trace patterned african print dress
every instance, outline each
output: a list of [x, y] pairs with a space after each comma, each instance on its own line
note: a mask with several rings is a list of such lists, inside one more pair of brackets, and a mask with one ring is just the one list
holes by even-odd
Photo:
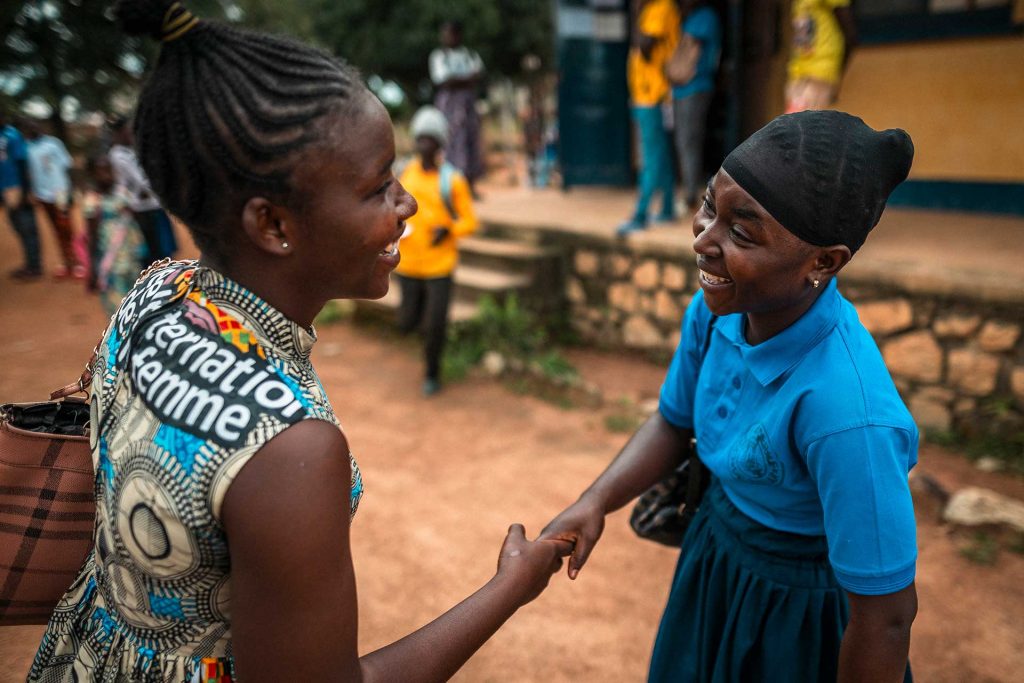
[[86, 218], [96, 222], [96, 253], [97, 261], [94, 266], [97, 289], [107, 315], [113, 315], [125, 295], [130, 291], [138, 277], [140, 257], [144, 244], [143, 235], [129, 207], [127, 198], [122, 189], [104, 194], [94, 193], [87, 194], [83, 203], [83, 213]]
[[[220, 517], [222, 501], [234, 477], [259, 448], [290, 425], [308, 418], [338, 423], [310, 360], [315, 333], [294, 323], [243, 287], [191, 261], [161, 264], [141, 279], [121, 304], [102, 343], [92, 386], [92, 449], [96, 478], [95, 545], [80, 573], [51, 618], [29, 675], [29, 681], [227, 682], [233, 680], [230, 601], [230, 556]], [[359, 472], [353, 460], [350, 515], [354, 515], [363, 488]]]

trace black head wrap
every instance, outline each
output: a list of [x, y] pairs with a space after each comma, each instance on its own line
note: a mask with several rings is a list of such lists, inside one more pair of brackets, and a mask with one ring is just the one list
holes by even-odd
[[846, 245], [855, 253], [879, 220], [889, 195], [909, 174], [914, 152], [912, 140], [903, 129], [875, 131], [858, 118], [842, 112], [823, 110], [802, 112], [779, 116], [746, 140], [725, 159], [721, 167], [785, 228], [804, 241], [817, 246]]

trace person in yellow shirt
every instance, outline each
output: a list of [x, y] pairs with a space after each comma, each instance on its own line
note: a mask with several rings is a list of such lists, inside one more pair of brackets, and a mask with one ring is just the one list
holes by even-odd
[[662, 192], [662, 209], [657, 221], [674, 221], [675, 217], [673, 191], [674, 181], [669, 139], [663, 125], [661, 106], [670, 93], [670, 85], [665, 74], [665, 65], [679, 40], [681, 20], [677, 0], [646, 0], [640, 9], [637, 28], [638, 34], [627, 61], [627, 77], [631, 100], [633, 118], [639, 130], [641, 150], [641, 163], [638, 200], [633, 217], [618, 227], [617, 233], [621, 236], [647, 227], [649, 205], [656, 191]]
[[829, 108], [835, 101], [842, 75], [857, 41], [855, 24], [850, 6], [852, 0], [793, 0], [792, 6], [793, 42], [786, 87], [786, 113]]
[[465, 177], [449, 163], [442, 160], [442, 151], [448, 140], [448, 126], [442, 111], [426, 105], [415, 113], [411, 126], [418, 154], [400, 174], [400, 184], [418, 201], [418, 213], [408, 220], [406, 233], [400, 244], [401, 260], [396, 270], [401, 290], [401, 301], [398, 313], [398, 329], [406, 334], [420, 326], [424, 327], [426, 370], [422, 393], [429, 397], [441, 389], [440, 375], [441, 357], [447, 332], [447, 324], [453, 272], [458, 260], [457, 241], [475, 231], [478, 224], [474, 211], [469, 185]]

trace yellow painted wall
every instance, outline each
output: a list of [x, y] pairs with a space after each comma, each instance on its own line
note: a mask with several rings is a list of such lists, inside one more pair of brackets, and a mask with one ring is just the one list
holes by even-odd
[[874, 128], [902, 127], [910, 133], [917, 148], [911, 178], [1005, 182], [1024, 182], [1024, 36], [920, 42], [860, 47], [853, 55], [835, 107], [858, 115]]

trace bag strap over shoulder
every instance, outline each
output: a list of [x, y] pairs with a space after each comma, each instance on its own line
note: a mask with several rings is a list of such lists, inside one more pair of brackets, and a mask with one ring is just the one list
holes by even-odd
[[455, 209], [453, 201], [453, 184], [454, 176], [458, 171], [454, 165], [446, 161], [441, 164], [439, 171], [441, 197], [446, 209], [453, 220], [458, 220], [458, 215]]
[[[690, 461], [689, 472], [687, 479], [683, 509], [695, 510], [701, 500], [709, 478], [709, 472], [700, 460], [697, 447], [697, 441], [695, 437], [691, 437], [689, 444], [687, 456]], [[708, 324], [701, 354], [701, 367], [708, 352], [713, 332], [713, 328], [717, 315], [711, 315]]]
[[[117, 314], [115, 313], [105, 328], [95, 346], [82, 374], [77, 381], [66, 385], [50, 393], [50, 400], [59, 400], [78, 393], [82, 393], [88, 396], [95, 367], [99, 352], [99, 348], [111, 327]], [[145, 279], [154, 271], [169, 265], [174, 261], [168, 257], [153, 263], [141, 272], [135, 284], [136, 286]]]
[[712, 314], [709, 319], [705, 338], [702, 345], [702, 350], [700, 358], [702, 366], [710, 346], [714, 324], [718, 316]]

